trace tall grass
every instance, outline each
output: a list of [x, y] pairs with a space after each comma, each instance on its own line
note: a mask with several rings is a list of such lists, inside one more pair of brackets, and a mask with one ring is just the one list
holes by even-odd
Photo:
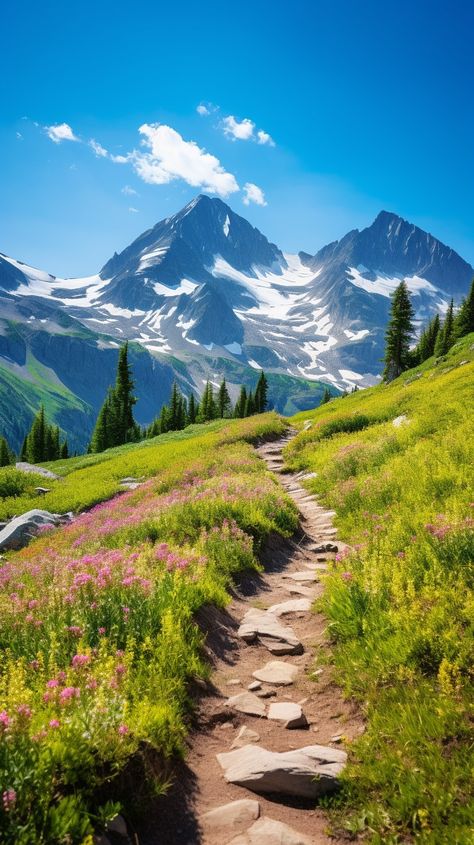
[[97, 465], [72, 471], [55, 491], [63, 506], [87, 502], [116, 489], [115, 480], [126, 474], [148, 475], [148, 480], [136, 490], [113, 497], [79, 516], [69, 527], [46, 533], [25, 550], [9, 556], [0, 567], [0, 771], [2, 798], [0, 806], [1, 841], [7, 845], [90, 843], [92, 833], [119, 810], [119, 778], [132, 760], [142, 759], [145, 772], [152, 755], [161, 759], [161, 778], [150, 762], [148, 784], [153, 790], [165, 790], [167, 775], [165, 761], [182, 752], [192, 702], [189, 693], [189, 680], [206, 677], [208, 669], [202, 655], [203, 636], [193, 618], [202, 605], [225, 606], [232, 577], [243, 569], [258, 567], [257, 551], [270, 531], [292, 532], [296, 524], [296, 510], [246, 441], [281, 431], [282, 423], [275, 415], [228, 424], [189, 439], [122, 451]]
[[[310, 469], [317, 474], [307, 485], [335, 510], [340, 536], [354, 546], [352, 554], [340, 555], [327, 579], [322, 607], [329, 620], [329, 633], [334, 645], [335, 674], [349, 695], [357, 696], [367, 715], [367, 733], [351, 747], [351, 764], [346, 773], [335, 824], [350, 835], [362, 834], [372, 843], [399, 843], [409, 841], [466, 845], [474, 841], [472, 785], [474, 766], [473, 740], [474, 546], [473, 449], [474, 335], [458, 343], [444, 361], [431, 361], [390, 384], [352, 395], [295, 418], [297, 425], [309, 418], [313, 424], [287, 447], [287, 460], [291, 467]], [[361, 430], [351, 434], [349, 420], [364, 419]], [[402, 414], [407, 417], [398, 428], [392, 420]]]

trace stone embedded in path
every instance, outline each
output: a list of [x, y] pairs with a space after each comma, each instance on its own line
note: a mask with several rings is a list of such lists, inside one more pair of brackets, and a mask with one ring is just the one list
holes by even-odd
[[273, 605], [268, 610], [268, 612], [278, 616], [284, 615], [289, 613], [306, 612], [311, 609], [311, 603], [309, 599], [305, 598], [295, 599]]
[[252, 730], [244, 725], [240, 729], [237, 735], [231, 745], [231, 749], [239, 748], [243, 747], [248, 744], [257, 742], [260, 740], [260, 736], [257, 732]]
[[225, 706], [246, 714], [260, 717], [264, 717], [266, 708], [263, 702], [255, 695], [251, 692], [243, 692], [230, 698], [225, 702]]
[[329, 569], [327, 563], [317, 562], [319, 563], [306, 563], [304, 564], [307, 569], [311, 571], [312, 570], [316, 572], [325, 572]]
[[288, 582], [283, 582], [280, 586], [292, 595], [298, 595], [307, 597], [313, 600], [316, 595], [316, 593], [314, 589], [305, 586], [294, 582], [286, 583]]
[[291, 628], [282, 624], [277, 617], [267, 611], [263, 611], [252, 607], [245, 615], [238, 630], [238, 636], [250, 643], [254, 641], [259, 637], [266, 646], [266, 641], [270, 639], [280, 644], [287, 649], [284, 653], [296, 653], [296, 651], [303, 649], [300, 642]]
[[223, 832], [236, 833], [241, 831], [248, 827], [252, 822], [259, 818], [260, 810], [259, 802], [253, 799], [242, 799], [217, 807], [203, 815], [201, 819], [204, 828], [208, 830], [222, 830]]
[[290, 579], [296, 582], [313, 582], [318, 580], [316, 573], [314, 571], [306, 570], [299, 571], [290, 573], [285, 573], [282, 577]]
[[269, 818], [263, 817], [254, 823], [248, 830], [233, 838], [227, 845], [314, 845], [314, 840], [298, 832], [289, 826], [281, 822]]
[[293, 684], [298, 674], [298, 668], [289, 663], [281, 661], [270, 661], [263, 667], [253, 672], [253, 676], [259, 681], [271, 684], [282, 685], [288, 685]]
[[317, 745], [307, 746], [297, 750], [282, 752], [272, 752], [255, 745], [249, 745], [240, 749], [217, 755], [217, 759], [224, 772], [226, 782], [235, 783], [259, 794], [271, 793], [313, 799], [334, 791], [338, 785], [338, 777], [345, 765], [348, 756], [339, 749]]
[[254, 692], [259, 689], [261, 688], [261, 683], [257, 680], [250, 683], [247, 688], [249, 691]]
[[286, 701], [287, 702], [275, 702], [270, 705], [267, 716], [268, 719], [283, 722], [285, 728], [291, 729], [307, 727], [308, 723], [300, 704]]
[[277, 656], [291, 655], [295, 655], [303, 653], [304, 649], [302, 644], [300, 642], [296, 647], [285, 642], [280, 641], [267, 637], [261, 636], [259, 639], [260, 644], [273, 654]]

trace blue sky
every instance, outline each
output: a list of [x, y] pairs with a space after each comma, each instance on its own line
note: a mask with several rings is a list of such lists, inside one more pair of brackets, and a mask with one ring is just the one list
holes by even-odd
[[[210, 0], [168, 4], [146, 0], [134, 5], [118, 0], [19, 2], [3, 11], [0, 63], [0, 250], [58, 275], [84, 275], [96, 272], [115, 250], [120, 251], [139, 233], [180, 208], [202, 189], [217, 193], [285, 250], [314, 252], [323, 244], [370, 223], [381, 208], [392, 210], [432, 232], [474, 264], [474, 131], [472, 42], [474, 6], [471, 2], [343, 0], [244, 0], [227, 4]], [[209, 114], [198, 115], [197, 105], [206, 103]]]

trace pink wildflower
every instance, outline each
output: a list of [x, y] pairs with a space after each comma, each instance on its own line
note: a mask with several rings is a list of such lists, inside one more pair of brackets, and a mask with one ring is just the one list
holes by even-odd
[[65, 702], [70, 700], [74, 698], [78, 698], [80, 695], [80, 689], [73, 687], [65, 687], [60, 694], [60, 698], [61, 702]]
[[72, 659], [72, 664], [73, 668], [80, 668], [88, 664], [90, 660], [89, 655], [83, 654], [75, 654]]
[[32, 712], [29, 706], [25, 704], [21, 704], [17, 706], [17, 712], [20, 717], [27, 719], [31, 718]]
[[341, 574], [341, 576], [344, 580], [349, 581], [353, 580], [353, 574], [350, 572], [346, 571]]
[[59, 681], [56, 679], [51, 679], [46, 683], [47, 688], [51, 689], [56, 688], [59, 686]]
[[0, 726], [5, 729], [11, 724], [11, 719], [8, 714], [8, 713], [4, 710], [0, 712]]
[[49, 727], [52, 729], [56, 729], [60, 727], [60, 721], [57, 719], [51, 719], [49, 723]]
[[2, 799], [5, 812], [9, 812], [15, 805], [17, 797], [16, 791], [12, 787], [3, 792]]
[[120, 736], [124, 736], [128, 734], [129, 733], [129, 729], [127, 725], [123, 724], [121, 724], [118, 729], [118, 732]]

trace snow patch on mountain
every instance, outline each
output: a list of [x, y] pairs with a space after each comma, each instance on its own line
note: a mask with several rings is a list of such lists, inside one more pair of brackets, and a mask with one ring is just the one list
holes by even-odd
[[434, 296], [438, 295], [438, 290], [427, 280], [416, 275], [406, 276], [399, 274], [392, 276], [387, 275], [377, 270], [371, 271], [362, 264], [357, 267], [349, 267], [347, 271], [348, 276], [351, 283], [367, 292], [387, 297], [394, 291], [402, 279], [405, 279], [408, 289], [413, 295], [417, 295], [424, 291]]

